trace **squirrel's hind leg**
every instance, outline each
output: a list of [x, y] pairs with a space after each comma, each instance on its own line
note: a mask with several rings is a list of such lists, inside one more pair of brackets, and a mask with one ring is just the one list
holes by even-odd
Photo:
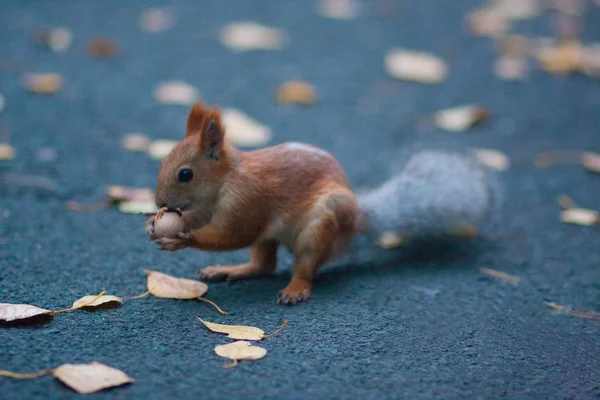
[[342, 252], [348, 247], [356, 231], [356, 220], [358, 212], [358, 204], [354, 195], [349, 189], [341, 188], [325, 195], [320, 196], [305, 217], [293, 247], [294, 261], [291, 282], [278, 295], [278, 304], [294, 305], [311, 297], [313, 276], [321, 265]]
[[256, 244], [251, 247], [251, 260], [247, 263], [234, 266], [210, 266], [198, 271], [200, 278], [204, 280], [211, 281], [229, 280], [230, 281], [262, 276], [271, 274], [275, 271], [277, 262], [277, 256], [278, 242], [274, 240], [268, 240]]

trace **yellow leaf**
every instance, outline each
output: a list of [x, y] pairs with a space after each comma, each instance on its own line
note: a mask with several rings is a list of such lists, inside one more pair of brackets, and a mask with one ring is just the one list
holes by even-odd
[[308, 83], [303, 81], [290, 81], [280, 85], [277, 90], [276, 97], [278, 102], [283, 104], [292, 103], [307, 105], [316, 103], [317, 99], [316, 91], [314, 87]]
[[156, 212], [159, 209], [156, 205], [154, 200], [147, 200], [143, 201], [125, 201], [121, 202], [118, 206], [119, 211], [123, 213], [130, 214], [140, 214]]
[[16, 153], [14, 147], [8, 144], [4, 143], [0, 143], [0, 160], [10, 160], [14, 158]]
[[36, 306], [24, 304], [18, 304], [0, 303], [0, 322], [8, 322], [20, 320], [24, 320], [42, 315], [46, 315], [50, 316], [51, 311], [46, 309], [41, 308]]
[[225, 368], [237, 365], [237, 360], [257, 360], [263, 358], [267, 354], [267, 350], [258, 346], [253, 346], [250, 342], [244, 341], [238, 341], [223, 345], [216, 346], [214, 350], [218, 356], [234, 360], [233, 364], [226, 365]]
[[84, 394], [96, 392], [100, 390], [125, 384], [134, 382], [134, 380], [121, 371], [103, 364], [96, 362], [88, 364], [65, 364], [55, 369], [53, 375], [75, 391]]
[[231, 325], [226, 325], [209, 322], [205, 321], [198, 317], [197, 318], [210, 330], [219, 333], [228, 334], [228, 337], [232, 339], [255, 340], [262, 340], [265, 336], [265, 332], [261, 329], [254, 327], [249, 326]]
[[156, 271], [148, 270], [143, 271], [148, 275], [147, 286], [150, 293], [156, 297], [164, 298], [187, 299], [194, 299], [200, 297], [206, 293], [208, 289], [208, 286], [202, 282], [190, 279], [176, 278]]
[[38, 74], [31, 74], [26, 77], [25, 84], [30, 92], [41, 94], [49, 94], [59, 92], [62, 86], [62, 79], [60, 75], [55, 73], [42, 73]]
[[72, 308], [94, 308], [99, 307], [104, 308], [119, 307], [123, 302], [123, 298], [111, 295], [104, 295], [100, 297], [96, 295], [88, 295], [79, 299], [73, 303]]

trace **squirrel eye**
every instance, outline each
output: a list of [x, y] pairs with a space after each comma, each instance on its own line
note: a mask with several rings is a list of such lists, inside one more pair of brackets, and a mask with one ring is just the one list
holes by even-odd
[[178, 181], [181, 182], [187, 182], [191, 181], [194, 175], [192, 169], [188, 168], [184, 168], [178, 171]]

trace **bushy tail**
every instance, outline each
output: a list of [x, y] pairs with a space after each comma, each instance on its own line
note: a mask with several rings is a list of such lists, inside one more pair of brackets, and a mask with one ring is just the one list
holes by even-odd
[[359, 196], [362, 218], [361, 228], [362, 234], [379, 235], [384, 232], [392, 232], [406, 237], [452, 234], [457, 234], [474, 228], [487, 217], [492, 205], [492, 193], [488, 182], [487, 171], [472, 157], [460, 154], [436, 151], [422, 151], [411, 157], [402, 171], [379, 187]]

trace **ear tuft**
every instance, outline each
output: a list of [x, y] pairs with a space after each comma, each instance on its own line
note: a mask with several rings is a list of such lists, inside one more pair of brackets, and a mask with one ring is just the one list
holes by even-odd
[[203, 101], [197, 101], [193, 106], [188, 116], [186, 132], [186, 137], [191, 135], [196, 134], [201, 132], [203, 123], [206, 118], [206, 115], [209, 110], [205, 107]]

